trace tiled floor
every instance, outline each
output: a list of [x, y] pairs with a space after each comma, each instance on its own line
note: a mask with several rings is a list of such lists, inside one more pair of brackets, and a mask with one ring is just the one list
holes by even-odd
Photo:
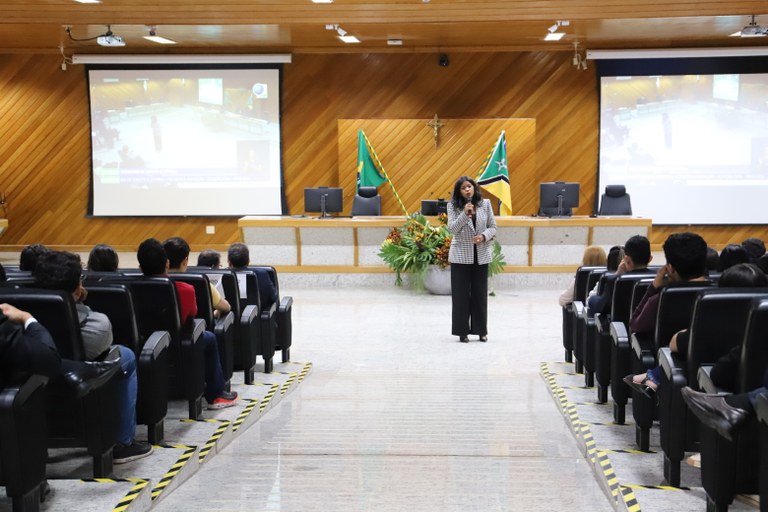
[[489, 343], [460, 344], [450, 333], [450, 297], [425, 295], [391, 287], [382, 289], [290, 290], [294, 298], [294, 359], [313, 362], [312, 373], [299, 388], [209, 462], [183, 486], [162, 499], [152, 510], [301, 511], [323, 510], [386, 511], [409, 510], [474, 511], [535, 510], [606, 511], [612, 509], [542, 379], [539, 362], [562, 359], [557, 291], [500, 291], [490, 299]]

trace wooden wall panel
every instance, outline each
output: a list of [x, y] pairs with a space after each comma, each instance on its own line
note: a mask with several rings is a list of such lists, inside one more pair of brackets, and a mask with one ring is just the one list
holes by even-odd
[[[304, 186], [339, 185], [338, 119], [430, 119], [437, 113], [441, 119], [535, 119], [535, 160], [510, 170], [513, 192], [523, 190], [514, 199], [517, 214], [532, 214], [538, 206], [537, 188], [539, 181], [568, 180], [582, 183], [580, 214], [591, 214], [595, 196], [598, 126], [596, 82], [593, 72], [574, 70], [568, 52], [486, 53], [451, 53], [449, 67], [439, 67], [435, 54], [299, 54], [284, 68], [282, 122], [285, 196], [290, 214], [302, 213]], [[59, 246], [109, 243], [125, 247], [135, 246], [146, 237], [184, 236], [194, 247], [222, 246], [240, 239], [236, 218], [87, 218], [90, 173], [87, 87], [83, 71], [77, 65], [62, 73], [58, 55], [0, 55], [0, 191], [6, 195], [9, 229], [0, 239], [1, 244], [16, 246], [36, 242]], [[744, 227], [709, 227], [698, 229], [715, 247], [753, 235], [768, 240], [768, 228], [748, 226]], [[660, 243], [669, 232], [680, 228], [655, 228], [652, 242]], [[429, 186], [412, 194], [425, 197], [444, 193]], [[205, 225], [216, 225], [216, 235], [205, 235]]]
[[[338, 125], [339, 185], [344, 188], [345, 211], [350, 212], [356, 187], [358, 131], [363, 130], [395, 187], [402, 203], [409, 213], [419, 211], [421, 199], [450, 198], [457, 177], [465, 175], [475, 178], [482, 172], [484, 163], [502, 131], [506, 134], [508, 168], [514, 170], [513, 177], [531, 175], [535, 170], [535, 119], [471, 120], [441, 119], [442, 126], [439, 130], [439, 145], [435, 147], [434, 130], [428, 125], [429, 119], [414, 120], [340, 120]], [[383, 215], [402, 215], [403, 211], [390, 188], [384, 184], [380, 189]], [[513, 212], [515, 203], [531, 192], [511, 181]]]

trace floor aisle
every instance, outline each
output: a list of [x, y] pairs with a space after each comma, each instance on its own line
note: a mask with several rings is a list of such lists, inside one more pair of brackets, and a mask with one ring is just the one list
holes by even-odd
[[540, 362], [561, 360], [560, 318], [555, 291], [500, 292], [490, 299], [489, 343], [460, 344], [450, 333], [450, 298], [418, 294], [392, 287], [384, 289], [282, 290], [295, 298], [293, 360], [313, 362], [313, 370], [302, 386], [204, 466], [192, 479], [158, 503], [152, 510], [285, 511], [413, 511], [612, 510], [540, 375]]

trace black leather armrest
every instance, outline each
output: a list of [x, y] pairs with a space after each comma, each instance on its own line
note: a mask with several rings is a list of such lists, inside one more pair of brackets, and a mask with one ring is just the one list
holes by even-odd
[[170, 343], [170, 334], [166, 331], [155, 331], [150, 336], [145, 343], [141, 351], [140, 360], [147, 358], [151, 360], [157, 359], [163, 351], [169, 347]]
[[629, 336], [625, 324], [621, 322], [611, 322], [609, 328], [610, 326], [610, 333], [614, 344], [616, 345], [629, 343]]
[[225, 332], [233, 326], [234, 322], [234, 315], [231, 311], [221, 316], [215, 320], [215, 332], [221, 330]]
[[243, 325], [251, 324], [258, 316], [259, 312], [258, 313], [258, 308], [254, 305], [247, 305], [241, 313], [240, 324]]
[[707, 365], [700, 367], [697, 373], [697, 380], [700, 388], [703, 392], [711, 394], [730, 394], [718, 387], [713, 383], [710, 375], [713, 365]]
[[669, 347], [661, 347], [658, 352], [658, 361], [668, 379], [671, 381], [672, 376], [677, 373], [684, 374], [684, 361], [675, 353], [673, 353]]
[[584, 305], [581, 301], [574, 301], [572, 304], [573, 311], [575, 315], [579, 318], [583, 318], [586, 314], [586, 309]]
[[278, 310], [281, 312], [284, 312], [292, 308], [293, 301], [293, 297], [291, 296], [287, 296], [281, 298]]
[[45, 386], [49, 378], [41, 375], [29, 375], [24, 381], [14, 385], [10, 385], [5, 388], [0, 388], [0, 409], [10, 410], [15, 405], [21, 405], [27, 401], [34, 391]]

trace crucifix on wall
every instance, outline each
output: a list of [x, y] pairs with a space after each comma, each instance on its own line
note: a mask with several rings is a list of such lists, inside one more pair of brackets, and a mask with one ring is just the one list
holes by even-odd
[[437, 114], [435, 114], [434, 118], [426, 124], [433, 129], [434, 140], [436, 149], [438, 147], [439, 139], [439, 128], [445, 125], [439, 118]]

